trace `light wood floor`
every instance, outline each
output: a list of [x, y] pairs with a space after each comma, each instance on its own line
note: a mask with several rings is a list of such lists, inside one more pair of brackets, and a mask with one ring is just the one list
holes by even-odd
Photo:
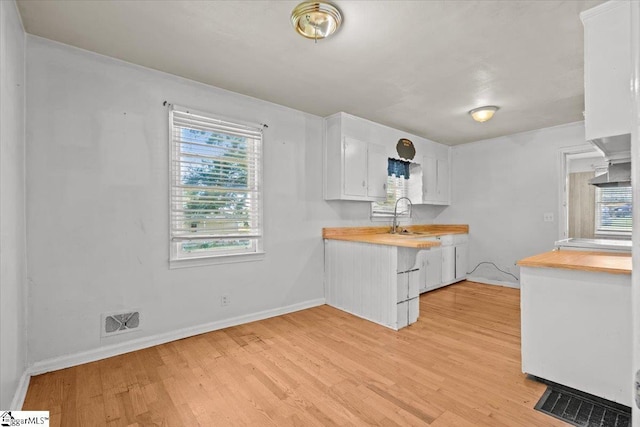
[[544, 386], [526, 378], [520, 371], [519, 290], [463, 282], [420, 296], [420, 321], [398, 333], [326, 306], [209, 333], [112, 358], [34, 377], [31, 381], [24, 406], [24, 410], [50, 410], [52, 426], [149, 426], [215, 426], [238, 425], [273, 426], [383, 425], [420, 426], [561, 426], [565, 424], [532, 409], [544, 390]]

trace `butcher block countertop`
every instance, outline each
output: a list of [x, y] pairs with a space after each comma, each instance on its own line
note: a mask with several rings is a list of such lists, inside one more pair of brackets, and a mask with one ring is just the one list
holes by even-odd
[[414, 248], [419, 249], [428, 248], [441, 245], [440, 241], [436, 240], [426, 240], [438, 236], [454, 234], [467, 234], [469, 229], [468, 225], [439, 225], [430, 224], [426, 225], [420, 225], [404, 226], [400, 228], [406, 230], [407, 234], [402, 233], [390, 234], [390, 226], [372, 227], [353, 227], [323, 228], [323, 238], [325, 239], [349, 241], [394, 246]]
[[624, 254], [605, 252], [599, 252], [572, 250], [557, 250], [536, 255], [520, 260], [517, 264], [522, 267], [533, 267], [556, 268], [586, 271], [602, 272], [616, 274], [631, 274], [632, 268], [632, 261], [631, 254]]

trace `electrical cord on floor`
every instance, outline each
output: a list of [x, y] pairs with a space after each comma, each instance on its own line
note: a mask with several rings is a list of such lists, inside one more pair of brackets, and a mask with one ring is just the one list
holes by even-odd
[[475, 266], [471, 272], [467, 272], [467, 276], [473, 273], [480, 265], [484, 264], [488, 264], [492, 265], [499, 271], [512, 277], [518, 281], [519, 281], [519, 278], [513, 274], [509, 272], [503, 270], [498, 267], [495, 263], [486, 261], [484, 261], [479, 263]]

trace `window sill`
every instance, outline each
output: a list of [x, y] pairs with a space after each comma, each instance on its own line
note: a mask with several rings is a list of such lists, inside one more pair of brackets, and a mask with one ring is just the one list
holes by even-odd
[[214, 265], [236, 263], [242, 263], [247, 262], [260, 261], [265, 258], [265, 252], [261, 251], [261, 252], [237, 254], [225, 255], [210, 256], [194, 258], [190, 258], [171, 260], [169, 262], [169, 268], [172, 269], [188, 268], [193, 267]]
[[596, 231], [594, 234], [596, 238], [608, 239], [607, 238], [618, 240], [631, 240], [632, 238], [632, 233], [630, 232], [616, 232], [600, 231]]

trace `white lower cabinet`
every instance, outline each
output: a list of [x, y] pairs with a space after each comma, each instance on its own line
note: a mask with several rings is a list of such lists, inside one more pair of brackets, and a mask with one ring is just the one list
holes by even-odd
[[467, 260], [468, 244], [464, 243], [455, 246], [455, 258], [456, 256], [455, 265], [455, 280], [462, 280], [466, 277], [467, 271]]
[[419, 304], [418, 299], [422, 274], [418, 249], [326, 239], [325, 244], [325, 295], [327, 304], [360, 317], [374, 322], [395, 330], [402, 328], [416, 322], [419, 315]]
[[439, 247], [435, 247], [428, 250], [422, 251], [422, 260], [423, 262], [421, 272], [422, 275], [421, 282], [420, 292], [424, 292], [430, 290], [438, 288], [442, 283], [442, 249]]
[[468, 234], [460, 234], [458, 235], [448, 235], [438, 236], [441, 246], [421, 251], [422, 269], [422, 274], [420, 280], [420, 293], [436, 289], [465, 279], [468, 266]]
[[447, 283], [453, 281], [455, 278], [455, 246], [446, 246], [442, 248], [442, 282]]
[[466, 277], [467, 265], [467, 234], [438, 236], [442, 246], [425, 249], [419, 249], [329, 239], [325, 240], [325, 295], [327, 304], [363, 318], [396, 330], [416, 322], [419, 315], [419, 294], [462, 280]]

